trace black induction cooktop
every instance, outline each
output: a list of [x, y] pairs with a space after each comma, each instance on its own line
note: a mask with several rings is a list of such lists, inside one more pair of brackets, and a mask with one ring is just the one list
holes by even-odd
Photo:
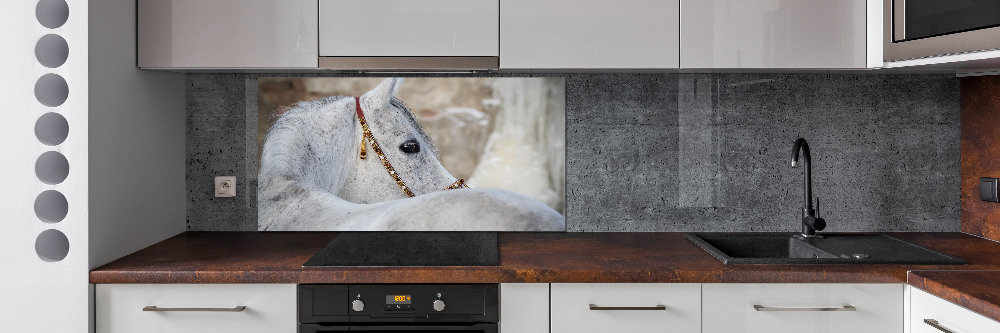
[[499, 253], [496, 232], [344, 232], [339, 234], [328, 244], [302, 266], [307, 267], [360, 266], [495, 266], [499, 264]]

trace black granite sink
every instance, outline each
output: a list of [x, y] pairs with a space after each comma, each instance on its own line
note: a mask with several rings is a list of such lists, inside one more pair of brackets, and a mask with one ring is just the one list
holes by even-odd
[[957, 265], [966, 264], [965, 260], [943, 254], [889, 236], [878, 234], [826, 234], [819, 238], [802, 239], [791, 233], [687, 233], [687, 238], [725, 264], [906, 264], [929, 265]]

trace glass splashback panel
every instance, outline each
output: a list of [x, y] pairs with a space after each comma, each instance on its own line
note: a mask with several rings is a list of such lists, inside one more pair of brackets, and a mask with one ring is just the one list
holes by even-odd
[[349, 77], [269, 77], [258, 79], [258, 185], [257, 190], [258, 230], [270, 231], [565, 231], [565, 78], [553, 77], [421, 77], [397, 78]]

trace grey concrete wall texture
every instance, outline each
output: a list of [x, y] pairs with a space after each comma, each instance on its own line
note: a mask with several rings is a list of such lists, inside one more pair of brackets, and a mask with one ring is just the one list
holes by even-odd
[[[552, 74], [567, 77], [567, 231], [798, 231], [803, 201], [802, 168], [790, 168], [792, 142], [799, 137], [807, 138], [812, 150], [813, 194], [820, 198], [820, 214], [828, 221], [827, 231], [960, 231], [959, 171], [960, 167], [959, 80], [947, 75], [840, 73], [778, 74], [658, 74]], [[259, 74], [189, 74], [187, 80], [188, 230], [256, 230], [256, 79]], [[212, 179], [220, 175], [237, 175], [237, 198], [213, 198]]]
[[[256, 178], [256, 79], [247, 75], [232, 74], [194, 75], [188, 74], [186, 93], [187, 126], [186, 139], [187, 161], [187, 220], [188, 230], [201, 231], [257, 231], [256, 190], [257, 185]], [[215, 176], [236, 176], [236, 198], [214, 198], [214, 180]]]

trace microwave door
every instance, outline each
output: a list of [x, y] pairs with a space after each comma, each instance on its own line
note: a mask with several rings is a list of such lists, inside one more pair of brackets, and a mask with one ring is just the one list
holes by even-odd
[[941, 36], [1000, 26], [1000, 1], [992, 0], [893, 0], [894, 21], [893, 28], [893, 41], [904, 41]]
[[883, 0], [883, 54], [885, 62], [890, 62], [975, 52], [1000, 49], [1000, 1], [996, 0]]

